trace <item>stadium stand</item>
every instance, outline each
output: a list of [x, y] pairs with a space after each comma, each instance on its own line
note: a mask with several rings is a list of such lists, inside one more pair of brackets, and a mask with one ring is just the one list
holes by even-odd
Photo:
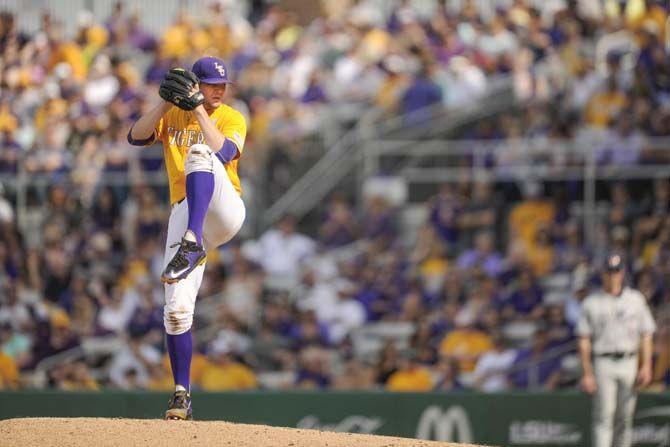
[[[125, 141], [129, 125], [151, 105], [165, 70], [213, 53], [229, 61], [236, 82], [227, 96], [249, 123], [247, 146], [240, 170], [250, 217], [242, 237], [210, 254], [195, 317], [194, 387], [206, 390], [249, 389], [254, 387], [417, 390], [482, 390], [574, 388], [578, 374], [573, 332], [582, 298], [599, 283], [597, 267], [612, 247], [625, 253], [630, 279], [652, 304], [659, 328], [654, 347], [654, 389], [670, 389], [670, 151], [670, 60], [665, 49], [667, 9], [656, 1], [387, 1], [361, 0], [305, 18], [261, 1], [242, 11], [225, 2], [212, 2], [204, 18], [180, 11], [161, 35], [147, 28], [129, 4], [118, 3], [107, 17], [82, 12], [67, 30], [56, 14], [43, 14], [37, 29], [23, 30], [11, 10], [0, 14], [1, 73], [0, 128], [0, 388], [47, 387], [66, 390], [95, 390], [101, 388], [171, 390], [172, 382], [163, 343], [161, 270], [168, 200], [160, 148], [134, 149]], [[322, 165], [334, 175], [333, 185], [294, 208], [289, 199], [301, 179], [322, 179]], [[367, 169], [360, 178], [350, 175], [358, 166]]]

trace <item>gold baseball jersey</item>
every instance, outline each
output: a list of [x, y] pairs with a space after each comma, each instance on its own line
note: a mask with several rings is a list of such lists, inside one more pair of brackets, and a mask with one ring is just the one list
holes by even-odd
[[[194, 144], [206, 144], [205, 137], [193, 112], [183, 110], [175, 106], [168, 111], [159, 122], [155, 130], [157, 139], [161, 140], [163, 144], [165, 163], [169, 182], [170, 200], [171, 204], [181, 201], [186, 195], [185, 159], [189, 148]], [[210, 116], [217, 128], [226, 138], [234, 143], [238, 150], [237, 158], [224, 165], [230, 180], [237, 192], [241, 195], [241, 189], [239, 177], [237, 171], [238, 160], [242, 153], [246, 134], [246, 123], [242, 113], [225, 104], [218, 107]], [[211, 148], [213, 152], [217, 152], [222, 148]]]

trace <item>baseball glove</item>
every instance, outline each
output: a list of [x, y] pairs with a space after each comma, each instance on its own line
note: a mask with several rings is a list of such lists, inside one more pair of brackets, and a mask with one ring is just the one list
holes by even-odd
[[190, 71], [180, 68], [172, 68], [166, 75], [159, 88], [159, 94], [161, 98], [175, 105], [184, 110], [190, 111], [204, 102], [204, 95], [200, 92], [191, 93], [193, 87], [197, 85], [199, 81], [195, 74]]

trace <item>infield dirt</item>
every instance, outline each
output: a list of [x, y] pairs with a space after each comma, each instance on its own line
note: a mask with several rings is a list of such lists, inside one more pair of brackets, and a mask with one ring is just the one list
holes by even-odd
[[228, 447], [406, 447], [469, 447], [465, 444], [459, 444], [377, 436], [327, 432], [312, 430], [272, 427], [260, 425], [235, 424], [215, 421], [197, 421], [193, 422], [152, 420], [88, 418], [25, 418], [0, 421], [0, 447], [49, 447], [53, 446], [66, 447], [148, 446], [153, 447], [219, 446]]

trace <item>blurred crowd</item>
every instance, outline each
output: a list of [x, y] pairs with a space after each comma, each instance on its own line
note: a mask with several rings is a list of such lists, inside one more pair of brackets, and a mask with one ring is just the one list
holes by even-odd
[[[103, 23], [84, 10], [77, 16], [77, 29], [69, 34], [57, 18], [44, 13], [39, 32], [28, 34], [18, 29], [16, 17], [6, 11], [0, 18], [2, 97], [0, 101], [0, 173], [16, 173], [20, 164], [27, 175], [44, 174], [46, 179], [69, 182], [90, 206], [101, 178], [116, 183], [161, 171], [160, 150], [131, 151], [124, 138], [131, 123], [157, 100], [156, 87], [169, 67], [187, 66], [205, 53], [227, 60], [236, 82], [226, 93], [230, 103], [245, 114], [250, 130], [242, 177], [266, 182], [248, 190], [273, 199], [324, 152], [324, 147], [368, 113], [387, 119], [399, 115], [419, 117], [436, 106], [456, 110], [484, 98], [491, 80], [501, 77], [511, 80], [523, 107], [517, 114], [495, 117], [468, 128], [465, 138], [514, 140], [520, 137], [549, 137], [551, 141], [578, 137], [582, 128], [600, 131], [598, 160], [603, 163], [634, 163], [645, 160], [643, 135], [662, 136], [670, 133], [670, 64], [664, 49], [667, 12], [662, 1], [648, 0], [561, 0], [549, 3], [524, 0], [485, 2], [347, 0], [343, 2], [323, 2], [321, 14], [310, 20], [258, 1], [247, 18], [225, 1], [214, 1], [201, 17], [182, 10], [159, 36], [145, 31], [139, 14], [120, 1]], [[497, 163], [504, 166], [520, 156], [512, 150], [499, 153]], [[565, 163], [564, 150], [556, 151]], [[115, 192], [126, 197], [124, 187]]]
[[[670, 59], [664, 49], [666, 12], [662, 3], [649, 0], [536, 2], [511, 0], [502, 8], [480, 8], [480, 2], [396, 2], [387, 10], [374, 0], [360, 0], [346, 6], [324, 1], [321, 15], [303, 24], [298, 15], [270, 6], [253, 9], [247, 18], [215, 1], [202, 19], [181, 12], [160, 36], [146, 32], [139, 17], [119, 2], [106, 22], [82, 12], [75, 35], [68, 35], [56, 17], [43, 15], [41, 31], [30, 35], [19, 30], [11, 13], [1, 13], [0, 176], [27, 175], [34, 180], [18, 209], [14, 181], [4, 181], [0, 202], [0, 388], [47, 386], [60, 389], [172, 389], [163, 341], [161, 269], [168, 205], [164, 182], [151, 180], [164, 176], [159, 147], [140, 151], [127, 146], [126, 135], [130, 124], [156, 100], [156, 87], [169, 67], [186, 65], [205, 53], [227, 60], [236, 81], [227, 94], [230, 103], [245, 114], [250, 128], [240, 177], [267, 179], [268, 194], [286, 189], [315, 154], [313, 142], [334, 125], [336, 133], [353, 125], [369, 109], [387, 118], [418, 113], [435, 106], [457, 109], [485, 96], [491, 80], [504, 75], [513, 81], [520, 112], [487, 119], [465, 129], [462, 137], [483, 140], [543, 137], [556, 163], [572, 163], [559, 143], [584, 133], [599, 135], [598, 162], [617, 165], [643, 163], [664, 157], [645, 146], [646, 137], [670, 135]], [[654, 350], [654, 388], [670, 387], [670, 186], [667, 180], [602, 183], [597, 193], [602, 202], [594, 240], [586, 244], [583, 214], [574, 206], [579, 186], [572, 183], [475, 181], [465, 176], [461, 182], [445, 184], [425, 206], [426, 216], [416, 235], [404, 234], [400, 210], [382, 196], [370, 196], [358, 213], [346, 195], [335, 194], [322, 207], [318, 230], [303, 234], [289, 215], [256, 239], [239, 240], [210, 253], [195, 318], [194, 388], [209, 390], [284, 387], [355, 389], [381, 387], [397, 391], [543, 389], [575, 386], [573, 332], [582, 299], [598, 286], [598, 264], [612, 247], [626, 253], [630, 283], [640, 288], [654, 308], [660, 326]], [[519, 159], [512, 144], [486, 162], [502, 169]], [[469, 167], [473, 158], [465, 154], [456, 166]]]

